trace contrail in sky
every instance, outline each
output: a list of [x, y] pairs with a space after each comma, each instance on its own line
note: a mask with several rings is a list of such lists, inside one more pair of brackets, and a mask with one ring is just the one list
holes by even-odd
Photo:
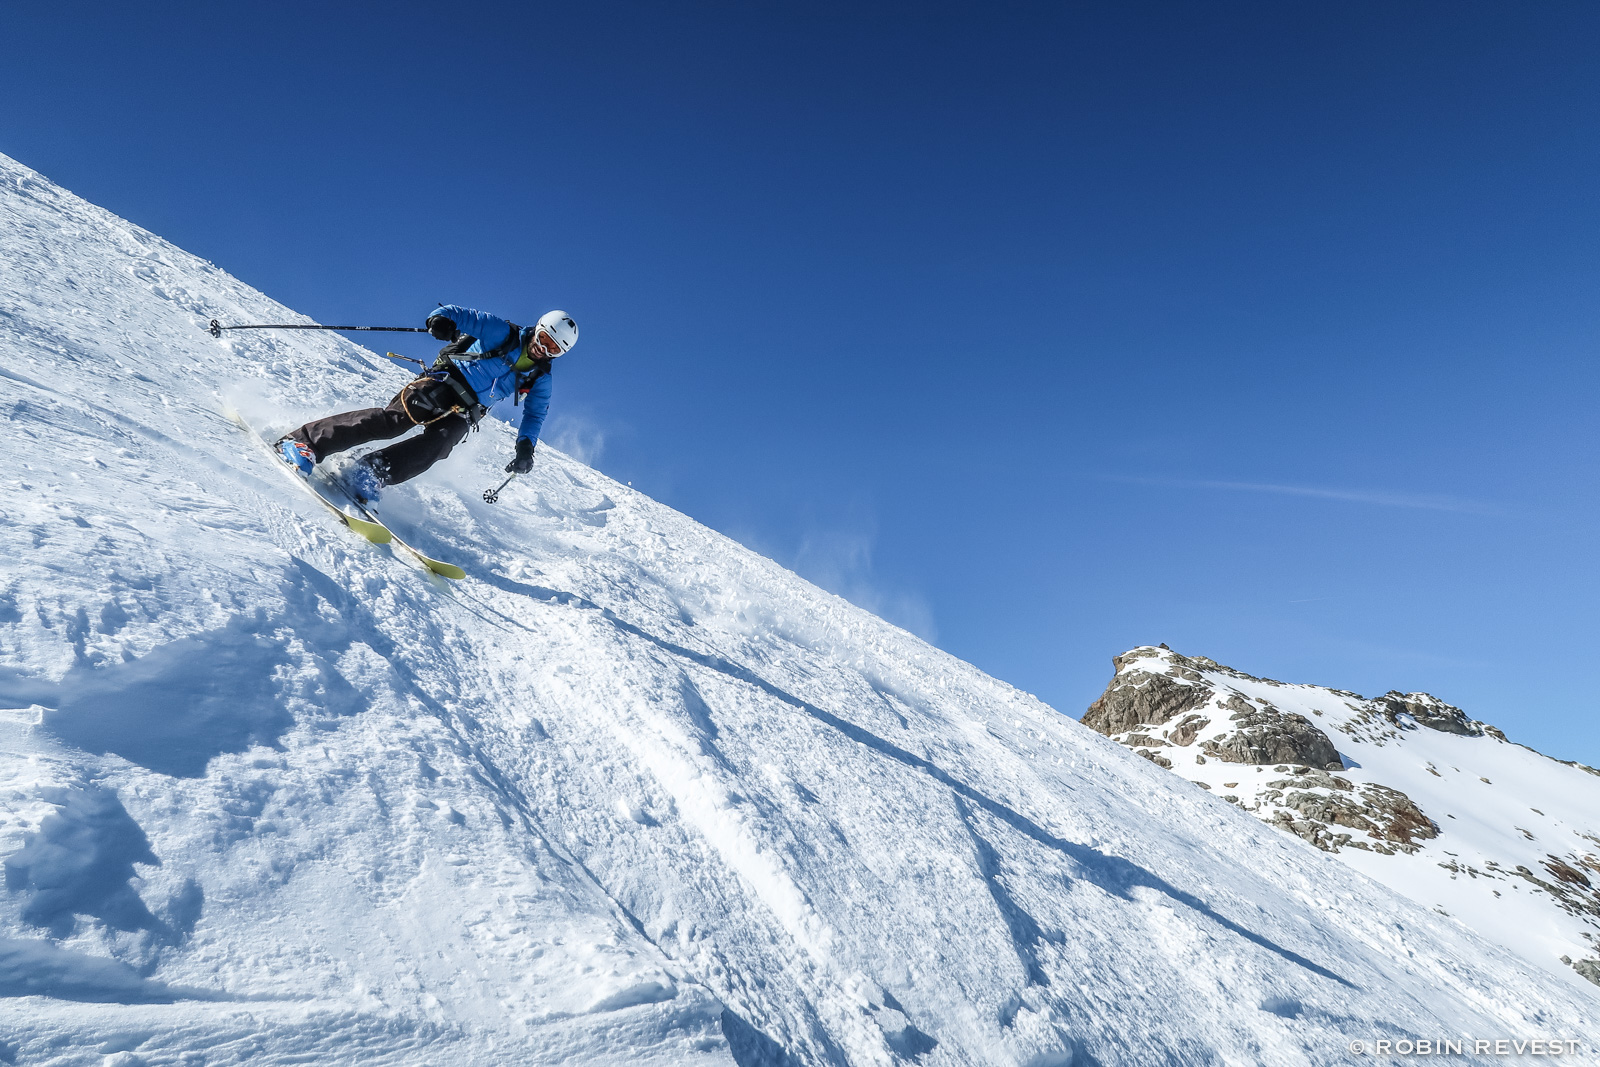
[[1336, 489], [1309, 486], [1229, 481], [1144, 478], [1130, 477], [1114, 479], [1144, 484], [1186, 488], [1215, 489], [1287, 495], [1361, 504], [1483, 515], [1503, 514], [1501, 509], [1488, 504], [1443, 494], [1415, 493]]

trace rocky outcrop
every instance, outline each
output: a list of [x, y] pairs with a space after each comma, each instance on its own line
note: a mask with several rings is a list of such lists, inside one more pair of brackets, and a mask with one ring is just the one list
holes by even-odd
[[1408, 716], [1419, 725], [1444, 732], [1467, 736], [1483, 736], [1484, 724], [1470, 718], [1461, 710], [1427, 693], [1402, 694], [1396, 691], [1391, 691], [1374, 701], [1392, 721], [1401, 722], [1400, 716]]
[[[1200, 748], [1207, 756], [1229, 762], [1257, 765], [1293, 763], [1325, 769], [1344, 768], [1333, 742], [1305, 716], [1283, 712], [1266, 700], [1253, 703], [1235, 692], [1223, 693], [1205, 681], [1204, 671], [1219, 671], [1251, 681], [1261, 681], [1201, 657], [1182, 657], [1162, 647], [1168, 655], [1150, 656], [1157, 650], [1137, 649], [1113, 660], [1117, 673], [1103, 695], [1090, 706], [1081, 720], [1084, 724], [1131, 747], [1190, 746], [1213, 718], [1192, 712], [1213, 703], [1218, 713], [1226, 712], [1233, 731], [1224, 736], [1205, 740]], [[1164, 726], [1182, 715], [1182, 719], [1159, 739], [1151, 735], [1147, 728]]]
[[1126, 732], [1140, 726], [1158, 726], [1209, 701], [1214, 693], [1207, 687], [1165, 675], [1140, 673], [1116, 677], [1107, 690], [1087, 711], [1081, 720], [1084, 724], [1107, 736]]
[[1221, 708], [1231, 711], [1229, 721], [1237, 727], [1234, 732], [1202, 743], [1201, 748], [1208, 756], [1230, 762], [1258, 765], [1289, 763], [1331, 770], [1342, 770], [1344, 765], [1332, 741], [1307, 718], [1297, 714], [1286, 714], [1265, 700], [1258, 706], [1251, 704], [1238, 694], [1230, 694], [1218, 703]]
[[[1368, 782], [1358, 787], [1348, 779], [1305, 768], [1297, 768], [1293, 777], [1271, 781], [1259, 796], [1255, 809], [1266, 809], [1268, 821], [1331, 853], [1347, 846], [1386, 854], [1417, 851], [1417, 842], [1438, 837], [1439, 829], [1404, 792]], [[1356, 833], [1334, 831], [1334, 826], [1346, 828]]]
[[[1392, 690], [1372, 699], [1350, 691], [1257, 678], [1206, 658], [1183, 656], [1164, 646], [1146, 646], [1114, 658], [1116, 675], [1081, 721], [1151, 762], [1261, 820], [1386, 881], [1441, 914], [1497, 918], [1479, 931], [1547, 967], [1553, 959], [1600, 986], [1600, 827], [1589, 825], [1600, 802], [1591, 777], [1600, 771], [1581, 763], [1553, 760], [1508, 740], [1503, 732], [1428, 693]], [[1526, 943], [1522, 931], [1541, 930], [1537, 944]], [[1569, 952], [1550, 953], [1552, 935]]]
[[1358, 703], [1352, 703], [1353, 716], [1342, 728], [1348, 736], [1381, 744], [1387, 739], [1398, 738], [1407, 732], [1425, 728], [1466, 737], [1489, 736], [1505, 743], [1505, 735], [1496, 728], [1469, 717], [1460, 709], [1426, 693], [1403, 693], [1392, 691], [1370, 701], [1350, 693]]
[[1189, 714], [1167, 733], [1172, 745], [1182, 747], [1191, 745], [1200, 732], [1210, 725], [1211, 719], [1199, 714]]
[[[1263, 768], [1271, 766], [1283, 777], [1254, 787], [1254, 796], [1244, 801], [1230, 791], [1223, 797], [1328, 852], [1354, 847], [1381, 853], [1416, 852], [1419, 842], [1437, 837], [1440, 828], [1403, 791], [1373, 782], [1360, 785], [1328, 772], [1344, 770], [1345, 764], [1329, 734], [1303, 714], [1284, 711], [1260, 693], [1260, 687], [1286, 688], [1280, 683], [1249, 675], [1203, 657], [1185, 657], [1164, 646], [1140, 647], [1113, 659], [1116, 673], [1104, 694], [1085, 712], [1082, 722], [1160, 766], [1198, 768], [1209, 760]], [[1352, 722], [1342, 727], [1350, 736], [1378, 742], [1423, 727], [1470, 736], [1484, 734], [1484, 726], [1430, 694], [1391, 692], [1371, 702], [1352, 692], [1328, 690], [1348, 701]], [[1197, 769], [1183, 772], [1198, 786], [1214, 789]], [[1232, 688], [1239, 682], [1253, 683], [1251, 696]], [[1223, 789], [1237, 789], [1238, 782], [1226, 782]]]
[[1200, 745], [1207, 756], [1230, 762], [1261, 765], [1289, 762], [1333, 770], [1343, 769], [1343, 763], [1329, 739], [1301, 716], [1285, 716], [1271, 725], [1236, 732], [1218, 739], [1208, 739]]

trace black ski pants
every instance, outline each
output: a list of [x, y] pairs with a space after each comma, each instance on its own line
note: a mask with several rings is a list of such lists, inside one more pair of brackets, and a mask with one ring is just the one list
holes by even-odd
[[383, 448], [364, 458], [384, 484], [396, 484], [416, 477], [447, 456], [469, 431], [471, 422], [462, 411], [462, 399], [448, 383], [421, 377], [406, 385], [386, 407], [350, 411], [310, 422], [291, 432], [291, 437], [310, 446], [319, 462], [334, 454], [371, 441], [394, 438], [421, 424], [422, 434]]

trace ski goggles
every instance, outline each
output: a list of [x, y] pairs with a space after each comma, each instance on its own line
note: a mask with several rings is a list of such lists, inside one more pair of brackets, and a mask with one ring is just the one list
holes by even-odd
[[554, 337], [542, 328], [538, 328], [530, 337], [526, 349], [527, 354], [536, 358], [555, 358], [562, 355], [564, 351]]

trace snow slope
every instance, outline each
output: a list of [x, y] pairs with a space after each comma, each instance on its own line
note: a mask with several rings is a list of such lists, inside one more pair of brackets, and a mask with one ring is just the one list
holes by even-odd
[[[1457, 916], [1472, 929], [1565, 978], [1577, 967], [1599, 985], [1600, 981], [1600, 772], [1554, 759], [1507, 740], [1503, 733], [1426, 694], [1393, 694], [1372, 701], [1350, 692], [1260, 678], [1205, 660], [1146, 645], [1119, 656], [1113, 686], [1159, 684], [1189, 688], [1195, 696], [1165, 730], [1153, 725], [1117, 736], [1123, 743], [1165, 759], [1174, 772], [1263, 819], [1310, 839], [1355, 867], [1441, 914]], [[1330, 774], [1273, 760], [1254, 766], [1217, 758], [1226, 738], [1237, 731], [1244, 706], [1301, 716], [1335, 744], [1342, 767]], [[1410, 815], [1395, 834], [1384, 832], [1397, 811]], [[1387, 792], [1398, 790], [1409, 803], [1398, 802]]]
[[492, 507], [477, 497], [505, 461], [511, 430], [491, 425], [425, 478], [391, 494], [386, 511], [421, 548], [466, 566], [468, 580], [448, 584], [340, 528], [228, 420], [228, 406], [276, 424], [386, 398], [403, 375], [338, 336], [261, 333], [211, 340], [205, 321], [280, 321], [292, 311], [0, 156], [0, 407], [6, 421], [0, 588], [0, 709], [0, 1061], [21, 1063], [726, 1064], [1321, 1064], [1347, 1061], [1349, 1041], [1425, 1037], [1583, 1038], [1597, 1023], [1595, 997], [1196, 789], [1085, 727], [552, 449]]

